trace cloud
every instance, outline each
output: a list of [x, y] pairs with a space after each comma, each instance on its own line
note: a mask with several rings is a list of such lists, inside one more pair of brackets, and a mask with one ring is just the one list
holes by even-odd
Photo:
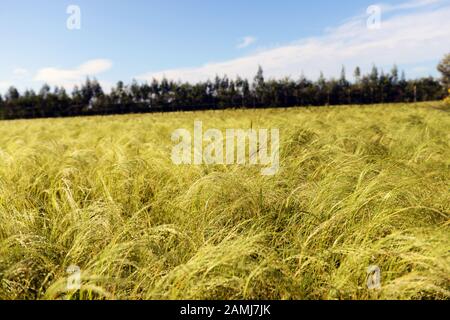
[[23, 68], [15, 68], [12, 72], [12, 76], [10, 76], [8, 80], [1, 80], [0, 83], [0, 93], [6, 92], [13, 84], [19, 80], [21, 81], [25, 79], [29, 75], [29, 71], [27, 69]]
[[23, 68], [17, 68], [13, 70], [13, 74], [15, 78], [22, 78], [26, 77], [29, 73], [27, 69]]
[[414, 0], [406, 2], [395, 5], [385, 4], [381, 4], [379, 5], [383, 12], [387, 13], [390, 12], [402, 10], [415, 9], [419, 8], [433, 5], [442, 3], [442, 0]]
[[[383, 16], [382, 27], [376, 30], [368, 30], [366, 21], [368, 16], [353, 17], [336, 27], [327, 29], [322, 36], [301, 39], [295, 42], [281, 46], [260, 51], [253, 54], [222, 62], [213, 62], [197, 67], [164, 70], [157, 72], [151, 72], [135, 77], [140, 80], [150, 81], [154, 78], [159, 79], [165, 76], [171, 79], [192, 82], [202, 81], [213, 78], [217, 75], [227, 75], [232, 78], [238, 75], [247, 78], [252, 78], [256, 72], [258, 65], [262, 65], [267, 77], [278, 78], [286, 76], [296, 77], [302, 73], [309, 78], [317, 78], [321, 70], [328, 76], [339, 76], [342, 64], [350, 71], [359, 66], [367, 71], [374, 63], [384, 68], [389, 68], [395, 63], [402, 65], [422, 65], [436, 61], [449, 50], [450, 28], [450, 4], [437, 8], [433, 5], [441, 1], [431, 0], [418, 0], [404, 3], [391, 10], [397, 10], [397, 14], [391, 17]], [[399, 11], [413, 8], [417, 10], [399, 12]]]
[[97, 59], [88, 61], [73, 69], [45, 68], [39, 70], [34, 78], [34, 81], [38, 81], [48, 83], [46, 84], [57, 86], [72, 87], [84, 81], [86, 77], [93, 77], [105, 72], [111, 69], [112, 65], [112, 61], [105, 59]]
[[5, 91], [11, 86], [11, 83], [10, 83], [6, 81], [0, 81], [0, 92]]
[[242, 49], [247, 47], [256, 42], [257, 39], [256, 38], [251, 36], [246, 36], [248, 37], [241, 38], [239, 44], [237, 46], [238, 49]]

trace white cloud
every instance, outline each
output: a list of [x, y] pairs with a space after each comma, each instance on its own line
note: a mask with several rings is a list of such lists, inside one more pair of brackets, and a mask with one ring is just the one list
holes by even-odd
[[13, 74], [15, 78], [22, 78], [26, 77], [29, 73], [27, 69], [23, 68], [17, 68], [13, 70]]
[[238, 49], [242, 49], [247, 47], [251, 45], [256, 42], [257, 39], [256, 38], [251, 36], [246, 36], [248, 37], [241, 38], [239, 44], [237, 46]]
[[414, 9], [428, 6], [437, 4], [442, 3], [442, 0], [414, 0], [406, 2], [395, 5], [385, 4], [381, 4], [379, 5], [381, 8], [384, 13], [402, 10]]
[[111, 69], [112, 63], [110, 60], [102, 59], [88, 61], [75, 68], [71, 69], [48, 68], [44, 68], [38, 71], [35, 77], [34, 76], [34, 81], [44, 82], [50, 85], [55, 86], [64, 86], [67, 88], [73, 87], [75, 85], [79, 84], [84, 81], [86, 77], [93, 77], [105, 72]]
[[29, 74], [28, 70], [24, 68], [15, 68], [12, 72], [12, 76], [8, 77], [10, 79], [6, 80], [1, 80], [0, 83], [0, 94], [5, 92], [19, 80], [21, 81], [25, 79]]
[[6, 91], [11, 85], [9, 82], [5, 81], [0, 81], [0, 92]]
[[342, 65], [346, 66], [349, 74], [357, 65], [367, 71], [374, 62], [382, 68], [389, 68], [395, 63], [402, 65], [422, 65], [439, 59], [449, 50], [450, 28], [450, 6], [448, 2], [438, 9], [433, 5], [441, 1], [431, 0], [418, 0], [404, 3], [391, 10], [399, 10], [417, 8], [422, 9], [410, 11], [399, 12], [394, 16], [383, 19], [381, 29], [373, 30], [368, 30], [366, 23], [367, 16], [355, 17], [337, 27], [329, 29], [321, 36], [304, 39], [282, 46], [257, 52], [253, 54], [227, 61], [208, 63], [199, 67], [165, 70], [158, 72], [150, 72], [137, 77], [137, 79], [149, 81], [154, 78], [159, 79], [165, 77], [176, 80], [196, 82], [214, 78], [215, 74], [233, 77], [239, 75], [248, 78], [252, 78], [256, 72], [258, 65], [262, 65], [265, 71], [266, 76], [276, 78], [287, 76], [299, 76], [303, 70], [305, 77], [316, 78], [321, 70], [328, 76], [338, 76]]

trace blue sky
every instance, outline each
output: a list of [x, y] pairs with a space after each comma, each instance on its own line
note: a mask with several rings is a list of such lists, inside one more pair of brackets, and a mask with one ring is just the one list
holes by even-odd
[[[252, 77], [260, 63], [269, 77], [290, 76], [294, 78], [302, 74], [315, 79], [321, 70], [329, 77], [338, 75], [342, 65], [347, 66], [349, 78], [356, 64], [367, 70], [374, 62], [388, 71], [393, 63], [397, 63], [410, 77], [436, 75], [435, 66], [444, 53], [450, 51], [450, 0], [409, 0], [377, 2], [362, 0], [345, 1], [257, 0], [234, 1], [198, 0], [74, 0], [66, 1], [44, 0], [1, 0], [0, 5], [0, 33], [1, 37], [0, 62], [0, 93], [13, 84], [23, 90], [27, 87], [37, 89], [45, 82], [70, 88], [87, 76], [96, 77], [107, 88], [119, 80], [130, 82], [133, 78], [143, 81], [164, 77], [193, 82], [220, 75]], [[66, 12], [68, 5], [78, 5], [81, 11], [81, 30], [69, 30], [65, 24], [70, 15]], [[381, 27], [371, 30], [366, 26], [370, 15], [366, 10], [370, 5], [377, 5], [381, 12]]]

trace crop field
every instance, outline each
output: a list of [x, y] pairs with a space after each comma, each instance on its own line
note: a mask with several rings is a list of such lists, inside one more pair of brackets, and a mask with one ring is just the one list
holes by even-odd
[[[0, 299], [450, 299], [450, 114], [441, 102], [430, 103], [281, 109], [235, 110], [182, 113], [7, 121], [0, 122]], [[260, 167], [247, 165], [175, 165], [171, 159], [173, 131], [181, 127], [192, 131], [196, 120], [202, 121], [205, 128], [227, 129], [278, 128], [280, 133], [280, 169], [274, 176], [261, 176]], [[367, 288], [369, 266], [377, 266], [381, 272], [379, 289]], [[77, 265], [80, 287], [75, 289], [70, 284], [72, 267]]]

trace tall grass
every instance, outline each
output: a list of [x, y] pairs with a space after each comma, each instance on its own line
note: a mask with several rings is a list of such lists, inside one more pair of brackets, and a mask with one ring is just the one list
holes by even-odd
[[[450, 299], [450, 189], [450, 115], [436, 104], [384, 105], [369, 107], [305, 108], [283, 110], [258, 110], [207, 112], [0, 122], [0, 299]], [[273, 177], [262, 177], [258, 167], [234, 166], [175, 166], [171, 161], [171, 132], [178, 128], [191, 128], [197, 118], [210, 128], [281, 128], [281, 170]], [[66, 291], [69, 265], [78, 265], [82, 271], [82, 289], [73, 293]], [[379, 265], [382, 273], [382, 289], [370, 291], [366, 285], [366, 271], [369, 265]]]

